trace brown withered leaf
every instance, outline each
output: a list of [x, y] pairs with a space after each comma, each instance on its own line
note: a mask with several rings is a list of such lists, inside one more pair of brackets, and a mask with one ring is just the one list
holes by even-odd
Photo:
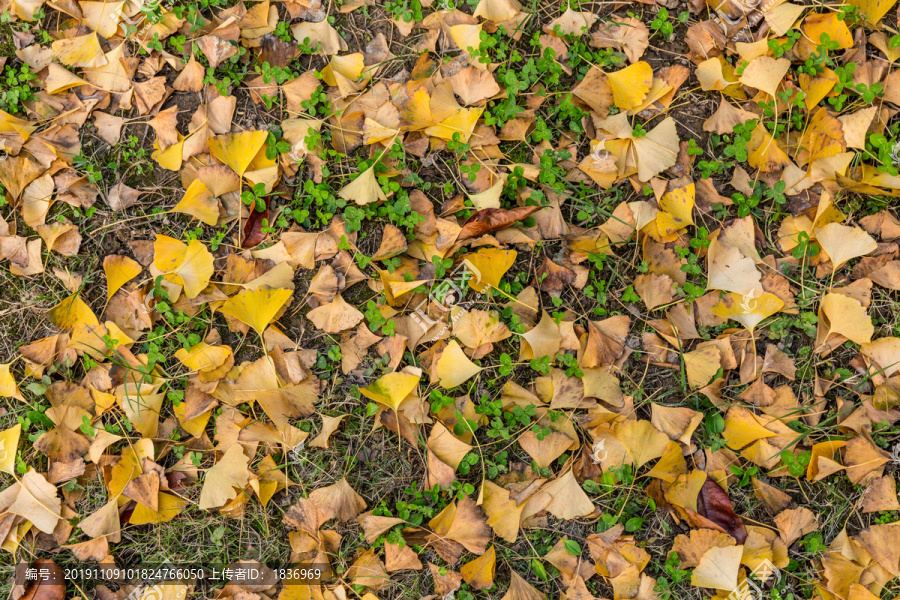
[[434, 584], [434, 589], [438, 596], [442, 598], [452, 594], [462, 585], [462, 577], [459, 572], [439, 567], [429, 561], [428, 566], [432, 576]]
[[575, 281], [576, 275], [572, 269], [558, 264], [546, 257], [541, 266], [536, 272], [536, 278], [535, 285], [544, 291], [557, 294]]
[[263, 212], [252, 210], [249, 217], [244, 223], [242, 248], [252, 248], [258, 245], [265, 239], [266, 235], [262, 230], [263, 221], [268, 219], [268, 206]]
[[480, 210], [470, 217], [463, 226], [457, 238], [457, 242], [477, 237], [503, 229], [510, 226], [517, 221], [521, 221], [542, 208], [539, 206], [527, 206], [508, 210], [491, 208]]
[[107, 202], [114, 211], [121, 211], [137, 203], [140, 196], [143, 192], [129, 187], [120, 181], [117, 185], [111, 188], [107, 196]]
[[34, 561], [30, 566], [30, 568], [38, 569], [38, 572], [48, 574], [47, 580], [40, 578], [36, 581], [30, 582], [19, 599], [20, 600], [64, 600], [65, 596], [65, 582], [62, 571], [58, 565], [52, 560], [42, 558]]
[[734, 512], [730, 498], [718, 483], [709, 478], [704, 482], [697, 499], [698, 513], [722, 528], [736, 540], [738, 544], [743, 544], [747, 537], [747, 531], [740, 517]]
[[260, 63], [268, 62], [271, 66], [286, 67], [298, 54], [298, 48], [296, 43], [286, 42], [271, 34], [265, 34], [260, 41], [260, 50], [259, 59]]

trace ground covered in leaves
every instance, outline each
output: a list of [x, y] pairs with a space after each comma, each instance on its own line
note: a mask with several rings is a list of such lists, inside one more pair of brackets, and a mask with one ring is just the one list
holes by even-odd
[[[0, 577], [12, 599], [182, 600], [187, 597], [244, 600], [455, 598], [872, 600], [900, 594], [900, 511], [895, 474], [900, 463], [900, 226], [893, 199], [900, 195], [900, 79], [896, 0], [802, 3], [778, 0], [604, 2], [489, 0], [242, 0], [0, 0], [0, 476]], [[146, 578], [115, 567], [208, 569], [178, 578]], [[237, 568], [252, 563], [267, 576], [244, 580]]]

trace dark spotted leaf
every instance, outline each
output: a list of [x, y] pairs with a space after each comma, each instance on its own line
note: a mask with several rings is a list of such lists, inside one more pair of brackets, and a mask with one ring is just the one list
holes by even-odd
[[698, 496], [698, 513], [702, 516], [719, 526], [736, 540], [738, 544], [743, 544], [747, 536], [747, 531], [741, 519], [734, 511], [728, 494], [713, 479], [707, 479], [704, 484]]
[[478, 211], [467, 220], [459, 234], [457, 241], [467, 240], [500, 230], [510, 226], [516, 222], [522, 220], [542, 208], [538, 206], [527, 206], [508, 210], [504, 209], [489, 208]]

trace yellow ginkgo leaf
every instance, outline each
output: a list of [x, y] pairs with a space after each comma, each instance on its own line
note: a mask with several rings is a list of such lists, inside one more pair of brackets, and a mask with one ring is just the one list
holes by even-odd
[[490, 287], [497, 288], [504, 275], [512, 265], [518, 253], [514, 250], [505, 250], [497, 248], [483, 248], [476, 252], [468, 254], [464, 257], [465, 265], [471, 276], [468, 282], [470, 287], [477, 292], [483, 292]]
[[[153, 459], [155, 453], [152, 439], [143, 438], [124, 448], [118, 461], [112, 466], [106, 483], [108, 491], [111, 496], [119, 496], [118, 501], [120, 507], [128, 503], [128, 497], [120, 496], [129, 483], [143, 473], [141, 465], [144, 458]], [[102, 430], [98, 430], [95, 444], [100, 444], [96, 450], [92, 447], [89, 454], [96, 463], [106, 448], [123, 438], [109, 434]]]
[[100, 324], [96, 316], [87, 304], [81, 299], [79, 294], [73, 294], [45, 313], [45, 315], [52, 324], [61, 329], [69, 330], [79, 325], [89, 327], [98, 327]]
[[481, 210], [490, 208], [501, 209], [500, 198], [506, 182], [506, 177], [498, 178], [496, 182], [493, 186], [482, 192], [469, 195], [469, 199], [472, 203], [476, 210]]
[[719, 317], [728, 318], [739, 322], [751, 332], [761, 321], [778, 312], [784, 307], [784, 302], [773, 294], [766, 292], [761, 294], [757, 297], [746, 296], [733, 292], [723, 295], [719, 301], [711, 308], [711, 312]]
[[791, 65], [791, 61], [785, 57], [776, 59], [768, 56], [760, 56], [750, 61], [744, 69], [740, 77], [740, 82], [745, 85], [759, 90], [774, 98], [781, 83]]
[[[859, 301], [843, 294], [835, 293], [829, 293], [824, 296], [820, 306], [819, 317], [819, 323], [826, 327], [827, 334], [839, 334], [857, 344], [866, 344], [870, 342], [874, 331], [874, 326], [871, 318]], [[817, 340], [817, 344], [825, 343], [825, 339]]]
[[21, 431], [21, 424], [18, 424], [0, 433], [0, 471], [10, 474], [14, 474], [14, 468], [16, 460], [17, 449]]
[[669, 486], [665, 489], [664, 496], [665, 500], [674, 506], [677, 506], [694, 511], [698, 511], [698, 500], [702, 489], [707, 479], [707, 474], [699, 470], [693, 470], [675, 475], [674, 479]]
[[517, 538], [520, 524], [521, 514], [525, 507], [525, 503], [517, 504], [515, 500], [511, 498], [508, 490], [486, 479], [482, 485], [480, 495], [484, 501], [481, 506], [487, 517], [487, 523], [499, 537], [511, 543], [515, 542]]
[[810, 461], [807, 467], [807, 479], [814, 482], [819, 471], [819, 457], [824, 457], [832, 461], [836, 452], [840, 449], [846, 446], [847, 442], [838, 440], [829, 440], [812, 445], [810, 452], [811, 456]]
[[482, 114], [484, 108], [461, 108], [435, 125], [425, 129], [425, 134], [429, 136], [447, 140], [453, 139], [454, 134], [458, 134], [460, 139], [463, 143], [467, 143], [474, 131], [475, 125]]
[[24, 400], [19, 390], [15, 379], [10, 370], [10, 364], [0, 364], [0, 397], [12, 397], [20, 400]]
[[199, 438], [203, 435], [207, 424], [212, 414], [212, 409], [206, 411], [189, 419], [187, 412], [188, 407], [186, 402], [181, 402], [180, 404], [173, 406], [173, 412], [177, 418], [182, 429], [183, 429], [194, 437]]
[[481, 36], [482, 24], [459, 24], [449, 27], [450, 36], [459, 49], [469, 53], [479, 50], [481, 45]]
[[327, 333], [337, 333], [351, 329], [361, 322], [364, 317], [363, 313], [347, 302], [338, 294], [330, 303], [324, 304], [310, 311], [307, 316], [318, 328]]
[[131, 391], [119, 399], [125, 414], [142, 436], [146, 438], [154, 438], [158, 432], [160, 411], [165, 394], [160, 392], [147, 391], [140, 389]]
[[34, 21], [36, 17], [35, 12], [43, 6], [45, 0], [14, 0], [8, 5], [10, 9], [14, 10], [16, 15], [21, 19], [29, 22]]
[[365, 67], [365, 56], [361, 53], [354, 53], [340, 56], [334, 55], [329, 63], [321, 72], [322, 80], [327, 84], [331, 86], [338, 86], [338, 81], [336, 76], [345, 78], [350, 81], [357, 81], [360, 77]]
[[588, 11], [577, 11], [570, 8], [565, 9], [564, 13], [543, 27], [544, 31], [557, 36], [580, 36], [588, 32], [598, 19], [598, 15]]
[[695, 200], [695, 185], [691, 183], [687, 186], [671, 189], [664, 194], [658, 202], [661, 210], [657, 213], [655, 221], [655, 231], [647, 231], [659, 239], [671, 235], [694, 223], [692, 214]]
[[234, 443], [218, 462], [206, 473], [199, 501], [199, 508], [204, 509], [221, 507], [236, 496], [244, 487], [247, 483], [249, 478], [249, 472], [248, 468], [249, 460], [244, 453], [242, 445]]
[[[868, 131], [871, 124], [878, 110], [877, 106], [871, 106], [842, 116], [838, 118], [841, 125], [844, 140], [848, 148], [865, 149], [865, 144]], [[900, 58], [900, 52], [895, 49], [894, 52], [898, 52], [896, 58]]]
[[105, 2], [101, 0], [80, 0], [78, 3], [82, 17], [81, 23], [105, 38], [111, 38], [116, 32], [120, 21], [124, 13], [122, 9], [125, 3], [124, 0], [119, 2]]
[[511, 19], [518, 15], [522, 9], [522, 5], [516, 0], [480, 0], [473, 13], [473, 17], [481, 17], [486, 20], [500, 23]]
[[849, 0], [848, 4], [857, 8], [861, 16], [871, 25], [876, 25], [898, 1], [896, 0]]
[[691, 578], [691, 584], [695, 586], [728, 591], [734, 591], [737, 587], [737, 580], [744, 546], [730, 546], [728, 547], [713, 547], [707, 550], [700, 559], [699, 563], [692, 573]]
[[[132, 89], [131, 76], [126, 68], [125, 51], [127, 45], [124, 41], [105, 54], [106, 63], [100, 67], [84, 69], [83, 73], [85, 80], [100, 89], [110, 92], [126, 92]], [[98, 30], [98, 34], [103, 35]]]
[[878, 367], [877, 373], [881, 374], [885, 377], [890, 377], [900, 369], [900, 338], [894, 337], [883, 337], [862, 346], [861, 353], [875, 362]]
[[540, 491], [547, 494], [551, 500], [543, 509], [559, 519], [570, 520], [580, 517], [586, 516], [595, 510], [593, 503], [584, 491], [570, 468], [564, 474], [559, 476], [554, 480], [544, 485]]
[[326, 56], [331, 56], [337, 54], [338, 52], [347, 50], [347, 44], [337, 31], [326, 19], [318, 23], [308, 22], [303, 22], [293, 25], [291, 29], [295, 40], [301, 43], [307, 43], [309, 47], [316, 48], [322, 54]]
[[804, 35], [801, 39], [809, 47], [814, 48], [823, 42], [823, 36], [827, 36], [828, 42], [837, 42], [835, 50], [848, 49], [854, 45], [854, 39], [849, 27], [836, 11], [817, 14], [811, 14], [805, 18], [801, 30]]
[[47, 92], [51, 94], [57, 94], [79, 86], [88, 84], [85, 80], [79, 77], [58, 63], [53, 62], [48, 65], [48, 70], [47, 77], [45, 81]]
[[226, 301], [220, 308], [220, 312], [229, 315], [251, 327], [261, 335], [292, 295], [293, 291], [289, 289], [261, 289], [253, 290], [245, 289]]
[[12, 498], [8, 497], [7, 502], [13, 500], [12, 504], [6, 509], [8, 513], [18, 515], [28, 520], [39, 530], [48, 534], [53, 532], [61, 516], [61, 504], [56, 487], [52, 484], [41, 474], [31, 468], [20, 478], [18, 491]]
[[[551, 361], [555, 357], [560, 348], [563, 337], [558, 323], [545, 309], [538, 324], [527, 332], [521, 335], [523, 346], [522, 359], [540, 359], [544, 357], [551, 357]], [[527, 342], [527, 346], [523, 345]]]
[[[276, 167], [277, 163], [275, 159], [268, 157], [264, 151], [260, 151], [253, 159], [249, 165], [245, 173], [245, 177], [249, 179], [251, 172], [256, 171], [265, 171]], [[261, 180], [267, 179], [265, 175], [261, 174], [259, 176]]]
[[695, 74], [702, 90], [707, 91], [717, 90], [740, 100], [746, 99], [743, 89], [734, 73], [732, 65], [721, 56], [717, 56], [705, 60], [698, 65]]
[[188, 298], [196, 298], [207, 286], [214, 271], [214, 258], [201, 241], [192, 240], [186, 245], [178, 240], [164, 235], [157, 235], [154, 245], [154, 261], [153, 265], [158, 272], [175, 283], [181, 283]]
[[112, 298], [119, 289], [126, 283], [141, 273], [143, 269], [141, 265], [136, 261], [127, 256], [113, 255], [104, 257], [103, 266], [107, 281], [107, 297]]
[[377, 180], [374, 169], [374, 164], [361, 173], [352, 181], [343, 187], [338, 191], [338, 195], [343, 199], [352, 201], [359, 205], [364, 205], [379, 201], [386, 201], [387, 198]]
[[274, 494], [283, 489], [290, 483], [280, 466], [276, 464], [270, 454], [257, 464], [257, 478], [251, 479], [250, 483], [259, 498], [261, 504], [265, 507], [271, 499]]
[[494, 546], [492, 544], [483, 555], [469, 562], [462, 566], [460, 573], [466, 583], [476, 590], [483, 590], [488, 589], [493, 586], [496, 566], [496, 554]]
[[164, 523], [170, 521], [184, 510], [188, 504], [188, 500], [172, 494], [160, 492], [158, 500], [158, 510], [154, 511], [138, 502], [128, 522], [134, 525], [140, 525], [154, 523]]
[[653, 468], [645, 474], [647, 477], [656, 478], [669, 483], [673, 483], [679, 476], [687, 473], [687, 464], [682, 453], [681, 447], [678, 442], [670, 440], [663, 454]]
[[445, 388], [453, 388], [460, 385], [481, 371], [483, 369], [472, 362], [464, 352], [456, 340], [451, 340], [437, 361], [435, 374], [440, 380], [440, 385]]
[[637, 163], [638, 180], [646, 182], [660, 173], [676, 164], [679, 145], [679, 140], [674, 119], [669, 116], [644, 136], [636, 137], [631, 140], [631, 149], [625, 151]]
[[213, 346], [204, 342], [200, 342], [189, 349], [180, 348], [176, 351], [175, 356], [180, 362], [193, 371], [201, 373], [209, 373], [215, 371], [224, 365], [229, 363], [233, 364], [233, 355], [231, 347], [226, 345]]
[[634, 462], [635, 467], [639, 468], [648, 462], [662, 456], [670, 440], [665, 434], [656, 429], [650, 421], [644, 420], [631, 420], [626, 422], [616, 430], [616, 437], [628, 451]]
[[805, 94], [804, 103], [806, 107], [809, 111], [830, 93], [839, 79], [833, 70], [826, 68], [822, 73], [817, 76], [812, 76], [806, 73], [800, 75], [797, 81], [801, 91]]
[[366, 118], [364, 124], [364, 144], [370, 145], [387, 140], [390, 140], [399, 133], [397, 128], [383, 125], [373, 119]]
[[[117, 325], [111, 321], [105, 321], [103, 324], [110, 339], [115, 341], [117, 344], [130, 347], [135, 341], [135, 340], [131, 338]], [[75, 343], [76, 334], [73, 332], [72, 341], [74, 347]]]
[[118, 511], [117, 499], [113, 498], [109, 502], [81, 521], [78, 526], [83, 532], [94, 538], [98, 538], [102, 537], [111, 542], [119, 542], [121, 539], [121, 526]]
[[756, 267], [759, 256], [753, 244], [753, 229], [752, 222], [748, 217], [743, 220], [737, 221], [735, 225], [729, 229], [729, 235], [720, 234], [712, 239], [707, 251], [708, 269], [708, 288], [733, 292], [744, 295], [757, 296], [762, 289], [761, 274]]
[[4, 111], [0, 110], [0, 132], [16, 131], [23, 139], [23, 141], [27, 141], [32, 133], [38, 128], [37, 125], [32, 125], [29, 121], [15, 117]]
[[383, 376], [368, 386], [359, 390], [363, 395], [395, 411], [399, 408], [400, 404], [417, 388], [421, 376], [400, 372], [392, 372]]
[[179, 141], [163, 149], [159, 145], [158, 140], [154, 142], [154, 152], [150, 155], [162, 168], [173, 171], [177, 171], [181, 169], [183, 158], [184, 143], [187, 138], [178, 133], [178, 139]]
[[459, 466], [462, 461], [469, 453], [473, 447], [454, 436], [446, 426], [439, 422], [433, 427], [427, 443], [427, 447], [435, 456], [435, 457], [455, 471]]
[[782, 36], [791, 29], [803, 14], [810, 7], [789, 2], [785, 2], [764, 12], [764, 17], [774, 33], [778, 36]]
[[52, 51], [62, 64], [73, 67], [92, 68], [106, 65], [108, 61], [100, 45], [97, 33], [93, 32], [85, 35], [60, 39], [52, 43]]
[[222, 134], [206, 141], [212, 155], [221, 162], [236, 172], [239, 176], [243, 176], [248, 167], [265, 144], [268, 135], [268, 131], [246, 131], [238, 133]]
[[721, 366], [721, 355], [717, 347], [712, 344], [708, 344], [699, 347], [689, 352], [683, 354], [685, 369], [689, 385], [693, 389], [705, 386], [718, 371]]
[[208, 225], [215, 226], [219, 218], [219, 204], [217, 199], [202, 181], [195, 179], [188, 187], [183, 197], [175, 207], [170, 211], [190, 215], [202, 222]]
[[731, 449], [740, 450], [759, 440], [774, 437], [775, 433], [765, 428], [760, 422], [760, 418], [744, 407], [731, 407], [725, 417], [725, 427], [722, 433], [723, 438]]
[[653, 84], [653, 73], [652, 68], [646, 61], [639, 61], [625, 68], [607, 75], [613, 94], [615, 105], [623, 110], [629, 110], [640, 106]]
[[800, 141], [800, 146], [809, 152], [808, 160], [810, 163], [817, 160], [834, 156], [844, 152], [847, 148], [844, 138], [844, 134], [842, 122], [827, 111], [824, 107], [820, 107], [811, 117]]
[[837, 269], [850, 260], [869, 254], [877, 249], [877, 242], [861, 228], [844, 225], [837, 223], [831, 223], [815, 229], [815, 239], [828, 256], [832, 263], [833, 271]]
[[404, 295], [418, 288], [424, 284], [428, 284], [428, 280], [415, 280], [409, 282], [403, 281], [397, 282], [393, 281], [389, 283], [390, 291], [390, 297], [392, 297], [399, 302], [402, 302], [406, 299], [399, 299]]
[[771, 136], [765, 126], [758, 124], [751, 134], [751, 138], [747, 143], [746, 149], [749, 153], [747, 161], [750, 166], [756, 168], [765, 173], [780, 171], [792, 163], [786, 152], [782, 149], [777, 140]]

